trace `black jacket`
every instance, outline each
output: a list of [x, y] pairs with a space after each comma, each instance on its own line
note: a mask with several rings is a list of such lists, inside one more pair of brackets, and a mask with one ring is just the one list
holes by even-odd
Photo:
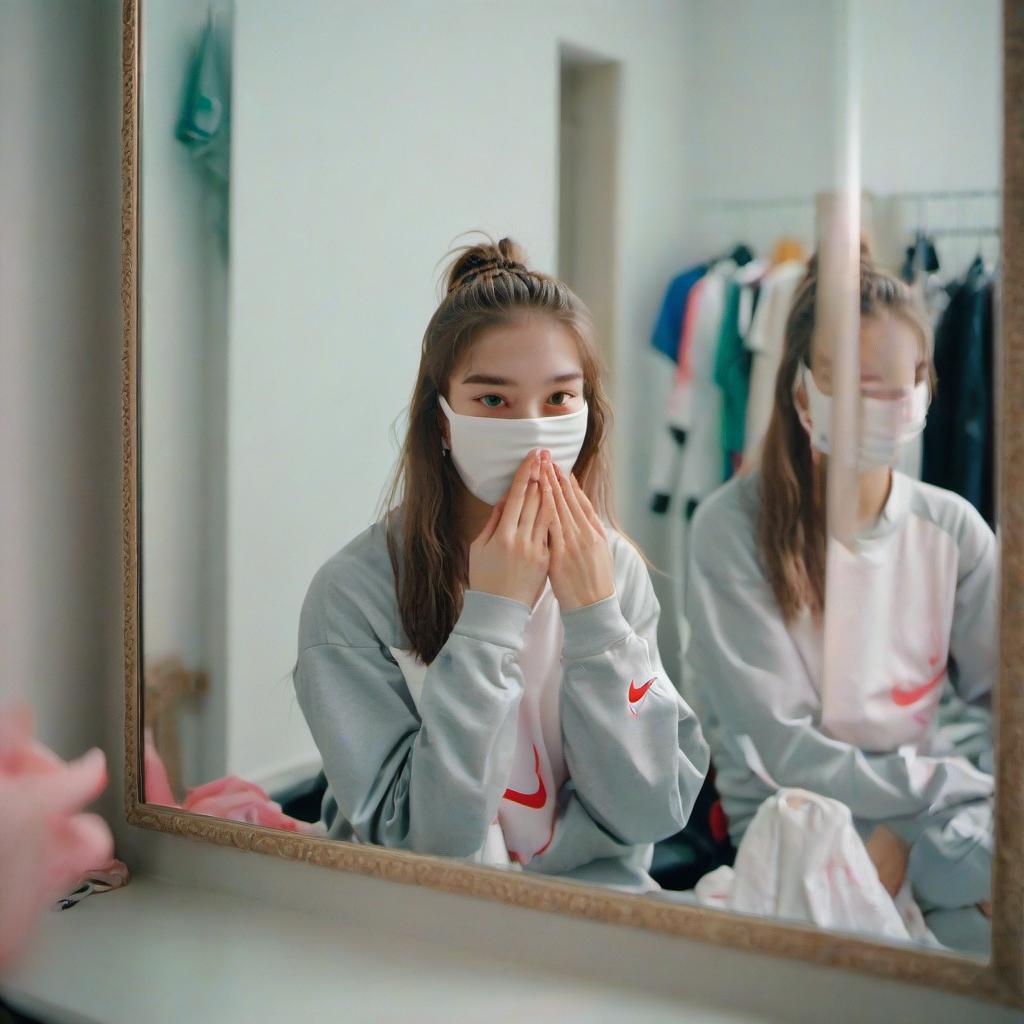
[[923, 480], [962, 494], [975, 506], [991, 526], [995, 524], [994, 485], [993, 308], [994, 281], [977, 259], [952, 295], [936, 329], [935, 357], [938, 385], [928, 416], [924, 439]]

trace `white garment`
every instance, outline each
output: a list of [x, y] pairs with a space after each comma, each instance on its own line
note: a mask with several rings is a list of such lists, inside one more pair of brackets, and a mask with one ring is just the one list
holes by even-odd
[[739, 287], [737, 310], [737, 333], [741, 339], [746, 339], [752, 326], [755, 309], [755, 303], [758, 299], [761, 286], [770, 267], [767, 260], [755, 259], [738, 268], [733, 275], [733, 280]]
[[[893, 472], [892, 487], [877, 535], [867, 534], [854, 553], [833, 539], [828, 545], [824, 629], [812, 622], [806, 611], [790, 630], [821, 700], [821, 730], [869, 752], [894, 751], [905, 745], [918, 746], [929, 732], [948, 679], [948, 661], [961, 557], [956, 538], [940, 525], [920, 516], [906, 514], [912, 486], [904, 475]], [[901, 518], [902, 530], [886, 530], [887, 524]]]
[[[557, 793], [568, 777], [563, 748], [559, 705], [562, 674], [561, 658], [563, 631], [560, 609], [548, 579], [524, 630], [524, 644], [518, 656], [525, 691], [520, 703], [516, 747], [507, 789], [498, 814], [511, 860], [525, 864], [545, 850], [553, 837], [557, 814]], [[546, 799], [540, 803], [540, 789]]]
[[[475, 862], [504, 867], [526, 864], [550, 845], [557, 818], [557, 795], [568, 776], [562, 744], [560, 709], [563, 631], [559, 607], [548, 579], [525, 627], [523, 646], [517, 657], [522, 674], [524, 691], [519, 705], [517, 740], [506, 791], [482, 849], [471, 859]], [[419, 709], [427, 666], [409, 652], [391, 646], [391, 652], [402, 671], [414, 702]]]
[[835, 800], [801, 789], [783, 789], [763, 802], [739, 845], [734, 867], [722, 867], [702, 878], [694, 890], [699, 903], [731, 911], [800, 922], [834, 930], [863, 932], [897, 941], [914, 940], [937, 946], [906, 884], [894, 900], [886, 891], [852, 821], [850, 810]]
[[746, 348], [753, 353], [747, 411], [744, 457], [748, 461], [757, 455], [767, 427], [774, 402], [775, 381], [784, 348], [786, 323], [796, 289], [806, 270], [806, 263], [795, 260], [781, 263], [766, 274], [762, 282], [760, 296], [750, 328], [745, 338]]
[[693, 316], [693, 330], [667, 408], [668, 425], [685, 433], [681, 464], [671, 489], [673, 514], [669, 518], [668, 534], [669, 564], [678, 567], [671, 580], [672, 598], [684, 650], [686, 645], [687, 627], [682, 612], [684, 601], [689, 526], [685, 513], [690, 502], [698, 502], [722, 485], [724, 473], [722, 435], [723, 397], [714, 377], [717, 348], [725, 307], [726, 287], [738, 267], [733, 261], [721, 261], [713, 266], [693, 290], [689, 301], [696, 305], [686, 313]]
[[675, 493], [684, 503], [692, 499], [699, 501], [723, 483], [724, 461], [722, 446], [722, 393], [714, 379], [715, 360], [724, 311], [727, 284], [737, 269], [733, 261], [722, 261], [710, 269], [691, 299], [696, 303], [694, 329], [686, 357], [690, 373], [688, 379], [681, 379], [670, 400], [669, 423], [686, 432], [681, 473]]

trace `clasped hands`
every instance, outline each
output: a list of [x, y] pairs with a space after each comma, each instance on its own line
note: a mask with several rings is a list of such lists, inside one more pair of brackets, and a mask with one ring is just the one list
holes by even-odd
[[469, 548], [469, 588], [506, 597], [532, 606], [543, 587], [546, 578], [550, 578], [554, 594], [563, 612], [599, 602], [614, 594], [613, 559], [606, 531], [595, 509], [573, 474], [565, 474], [552, 460], [548, 451], [536, 448], [523, 460], [506, 495], [494, 507], [486, 524]]

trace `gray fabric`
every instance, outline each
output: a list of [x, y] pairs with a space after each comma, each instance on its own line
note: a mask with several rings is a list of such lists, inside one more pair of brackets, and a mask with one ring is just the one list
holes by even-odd
[[[384, 523], [379, 521], [321, 567], [310, 587], [301, 613], [295, 683], [298, 700], [322, 756], [336, 815], [330, 835], [429, 854], [471, 858], [480, 849], [504, 793], [514, 748], [522, 680], [517, 658], [530, 609], [524, 603], [467, 590], [460, 616], [445, 645], [427, 671], [418, 712], [390, 648], [409, 649], [399, 621]], [[613, 533], [616, 597], [562, 615], [564, 638], [560, 709], [565, 757], [571, 775], [559, 794], [558, 822], [551, 845], [525, 869], [642, 891], [657, 887], [648, 874], [653, 843], [683, 828], [706, 774], [709, 753], [696, 718], [666, 676], [657, 651], [656, 632], [659, 609], [644, 562], [628, 542]], [[625, 697], [631, 679], [644, 681], [657, 676], [637, 717], [630, 716]]]
[[993, 807], [991, 801], [980, 801], [963, 807], [946, 820], [932, 824], [921, 833], [911, 847], [908, 874], [915, 894], [921, 902], [930, 906], [948, 909], [974, 905], [992, 899], [991, 874], [994, 841], [993, 836]]
[[922, 907], [926, 924], [938, 941], [944, 946], [963, 954], [982, 957], [987, 961], [991, 951], [991, 921], [977, 907], [967, 906], [955, 909], [944, 909], [926, 910]]
[[[909, 845], [907, 880], [929, 927], [941, 943], [966, 953], [988, 952], [990, 922], [977, 908], [977, 904], [991, 899], [991, 876], [994, 847], [993, 822], [993, 801], [988, 798], [937, 811], [927, 810], [912, 818], [887, 820], [884, 824]], [[865, 842], [880, 822], [855, 818], [855, 826]]]

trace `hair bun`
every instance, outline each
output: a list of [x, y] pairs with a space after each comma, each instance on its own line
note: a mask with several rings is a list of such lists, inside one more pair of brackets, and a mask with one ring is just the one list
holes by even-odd
[[446, 275], [446, 294], [450, 294], [458, 288], [468, 284], [479, 277], [501, 271], [509, 272], [529, 273], [524, 252], [516, 242], [506, 236], [496, 243], [490, 239], [485, 243], [467, 246], [457, 251]]

